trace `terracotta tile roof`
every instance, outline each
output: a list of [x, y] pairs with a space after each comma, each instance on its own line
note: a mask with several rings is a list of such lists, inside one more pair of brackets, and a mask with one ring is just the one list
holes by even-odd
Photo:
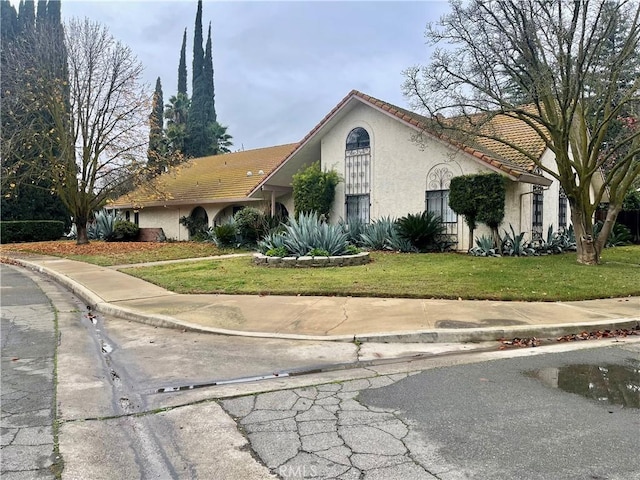
[[[437, 137], [457, 147], [481, 161], [501, 170], [515, 177], [520, 177], [522, 173], [533, 173], [535, 166], [527, 156], [515, 149], [496, 140], [480, 137], [458, 140], [451, 136], [438, 132], [433, 126], [433, 121], [423, 116], [380, 100], [353, 89], [343, 102], [352, 96], [358, 97], [420, 130]], [[496, 136], [516, 145], [539, 158], [545, 150], [546, 145], [535, 130], [519, 119], [503, 115], [496, 115], [480, 130], [481, 134]]]
[[[136, 207], [177, 203], [209, 203], [224, 199], [239, 199], [247, 197], [264, 178], [295, 148], [297, 144], [283, 145], [192, 159], [172, 169], [167, 173], [155, 178], [148, 187], [142, 187], [127, 195], [119, 198], [112, 205], [116, 207], [136, 206]], [[252, 176], [246, 173], [252, 171]]]

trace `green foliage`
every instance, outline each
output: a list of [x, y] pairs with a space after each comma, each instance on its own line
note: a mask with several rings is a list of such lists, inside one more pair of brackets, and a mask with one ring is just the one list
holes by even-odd
[[325, 250], [331, 255], [343, 255], [348, 244], [347, 236], [342, 230], [339, 225], [331, 225], [321, 220], [317, 213], [313, 212], [308, 214], [300, 213], [297, 219], [290, 219], [289, 224], [285, 226], [285, 245], [289, 251], [296, 256], [303, 256], [315, 248]]
[[349, 242], [354, 245], [359, 245], [361, 242], [361, 235], [368, 229], [368, 225], [359, 219], [353, 219], [348, 223], [342, 219], [340, 219], [339, 224], [344, 232], [347, 234]]
[[287, 247], [282, 246], [275, 248], [271, 248], [265, 252], [265, 255], [272, 257], [285, 257], [289, 254], [286, 248]]
[[214, 227], [210, 229], [212, 240], [216, 246], [221, 247], [230, 247], [236, 244], [237, 231], [237, 226], [234, 221], [230, 221]]
[[357, 247], [358, 246], [352, 244], [348, 244], [345, 250], [345, 254], [348, 255], [355, 255], [359, 253], [361, 253], [361, 249]]
[[[605, 244], [606, 247], [611, 247], [627, 245], [632, 243], [632, 237], [630, 229], [624, 225], [619, 223], [615, 223], [613, 227], [611, 232]], [[593, 232], [594, 234], [594, 238], [597, 238], [601, 231], [603, 226], [602, 222], [597, 222], [594, 226]]]
[[535, 254], [535, 250], [528, 245], [524, 240], [525, 232], [523, 232], [516, 234], [512, 225], [510, 225], [511, 235], [505, 230], [504, 231], [505, 235], [502, 241], [502, 253], [507, 256], [527, 256]]
[[234, 214], [234, 220], [236, 225], [238, 234], [241, 236], [242, 243], [253, 245], [257, 243], [259, 239], [263, 237], [266, 232], [266, 222], [264, 212], [254, 207], [245, 207]]
[[479, 206], [476, 198], [479, 192], [474, 182], [476, 175], [466, 175], [455, 177], [451, 179], [449, 193], [449, 205], [456, 214], [464, 216], [466, 222], [471, 232], [477, 228], [476, 219], [478, 214]]
[[4, 221], [0, 222], [0, 243], [32, 242], [58, 240], [64, 236], [65, 225], [64, 222], [55, 220], [39, 220], [35, 221]]
[[425, 211], [419, 214], [410, 214], [397, 220], [396, 223], [399, 235], [410, 242], [413, 247], [422, 252], [440, 250], [439, 244], [442, 240], [445, 229], [440, 216], [432, 212]]
[[476, 246], [470, 249], [468, 253], [473, 256], [490, 257], [499, 257], [500, 255], [494, 247], [494, 242], [492, 238], [484, 235], [480, 237], [475, 239]]
[[108, 211], [103, 209], [98, 212], [94, 212], [94, 216], [95, 238], [101, 240], [111, 240], [111, 238], [114, 234], [114, 229], [116, 221], [120, 219], [119, 215], [114, 211]]
[[379, 251], [388, 249], [399, 250], [395, 248], [392, 248], [390, 244], [391, 239], [398, 236], [396, 228], [395, 220], [390, 217], [381, 217], [368, 225], [360, 235], [360, 239], [359, 244], [370, 250], [379, 250]]
[[622, 210], [627, 211], [633, 211], [640, 210], [640, 191], [635, 189], [630, 189], [626, 194], [624, 198]]
[[258, 250], [262, 253], [266, 255], [268, 251], [275, 250], [279, 250], [284, 248], [285, 252], [285, 257], [288, 252], [285, 245], [285, 234], [281, 231], [271, 231], [265, 235], [263, 239], [258, 242]]
[[307, 168], [293, 175], [292, 183], [296, 217], [303, 213], [317, 212], [321, 216], [328, 220], [334, 199], [336, 186], [340, 183], [341, 179], [338, 173], [334, 170], [323, 172], [320, 167], [320, 162], [316, 162]]
[[120, 220], [116, 221], [114, 226], [113, 233], [110, 238], [107, 239], [110, 241], [135, 241], [139, 234], [139, 227], [135, 223], [125, 220]]
[[319, 256], [326, 257], [330, 256], [330, 253], [326, 250], [319, 248], [312, 248], [306, 255], [314, 257]]
[[485, 174], [477, 175], [473, 182], [477, 192], [476, 200], [478, 204], [478, 209], [477, 220], [485, 224], [494, 230], [503, 222], [505, 211], [505, 201], [506, 193], [505, 178], [499, 174], [495, 173]]
[[180, 224], [184, 225], [188, 229], [190, 237], [194, 239], [202, 239], [206, 237], [207, 231], [207, 220], [202, 217], [184, 216], [179, 219]]

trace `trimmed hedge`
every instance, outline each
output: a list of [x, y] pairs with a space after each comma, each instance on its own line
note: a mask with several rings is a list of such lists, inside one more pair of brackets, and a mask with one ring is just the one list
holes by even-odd
[[65, 227], [64, 222], [55, 220], [34, 220], [30, 221], [4, 221], [0, 222], [0, 243], [6, 244], [7, 243], [30, 242], [58, 240], [64, 236]]

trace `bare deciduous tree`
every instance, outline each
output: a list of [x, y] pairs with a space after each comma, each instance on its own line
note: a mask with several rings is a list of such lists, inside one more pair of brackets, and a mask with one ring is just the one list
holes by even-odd
[[[624, 195], [640, 172], [640, 44], [640, 3], [634, 0], [607, 1], [529, 0], [473, 0], [469, 2], [451, 1], [451, 12], [443, 16], [437, 24], [428, 26], [426, 36], [437, 47], [428, 66], [407, 68], [404, 92], [414, 105], [431, 116], [435, 128], [454, 136], [462, 134], [496, 140], [521, 152], [546, 174], [558, 180], [566, 193], [571, 207], [571, 219], [576, 232], [579, 263], [596, 264], [622, 205]], [[516, 118], [531, 126], [555, 155], [556, 168], [549, 168], [540, 162], [538, 154], [497, 134], [485, 126], [497, 115]], [[594, 214], [600, 203], [609, 203], [601, 233], [594, 239], [593, 222]]]
[[[106, 28], [87, 19], [81, 20], [73, 19], [65, 27], [65, 42], [68, 58], [68, 81], [52, 75], [29, 55], [37, 55], [39, 50], [36, 44], [30, 50], [18, 49], [9, 53], [12, 68], [3, 74], [15, 82], [27, 82], [28, 88], [22, 90], [20, 94], [7, 99], [13, 108], [2, 110], [13, 117], [14, 123], [22, 127], [11, 133], [11, 138], [3, 138], [3, 153], [26, 150], [13, 148], [19, 145], [32, 147], [39, 152], [39, 161], [24, 154], [7, 169], [3, 168], [3, 182], [28, 181], [52, 171], [53, 188], [60, 197], [72, 216], [77, 229], [77, 244], [88, 243], [86, 225], [93, 212], [101, 208], [110, 196], [125, 184], [145, 179], [148, 121], [147, 116], [150, 103], [150, 96], [140, 82], [143, 67], [129, 48], [113, 38]], [[48, 118], [51, 123], [45, 124], [40, 121], [43, 117]], [[47, 41], [39, 36], [38, 41]]]

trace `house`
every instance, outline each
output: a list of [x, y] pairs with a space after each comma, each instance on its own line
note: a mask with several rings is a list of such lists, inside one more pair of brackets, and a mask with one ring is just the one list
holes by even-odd
[[[335, 169], [345, 180], [337, 186], [331, 221], [357, 219], [366, 222], [387, 216], [396, 218], [425, 210], [434, 211], [442, 217], [448, 231], [456, 240], [459, 251], [469, 246], [468, 230], [463, 218], [455, 214], [448, 205], [449, 182], [454, 176], [494, 171], [508, 178], [503, 228], [511, 226], [518, 232], [525, 232], [528, 239], [542, 235], [551, 224], [556, 229], [567, 226], [570, 217], [567, 200], [557, 182], [541, 172], [532, 162], [517, 150], [496, 141], [477, 139], [473, 142], [457, 140], [426, 132], [427, 118], [354, 90], [338, 103], [299, 143], [265, 148], [191, 160], [184, 167], [160, 176], [158, 190], [167, 191], [160, 199], [140, 191], [119, 199], [111, 206], [129, 214], [137, 210], [139, 227], [162, 227], [167, 237], [182, 240], [188, 238], [188, 232], [179, 222], [180, 217], [190, 215], [206, 218], [210, 225], [221, 222], [245, 205], [258, 206], [272, 212], [293, 212], [292, 175], [319, 159], [323, 170]], [[521, 121], [502, 116], [494, 119], [491, 124], [496, 133], [537, 154], [544, 166], [554, 169], [554, 156], [535, 132]], [[474, 235], [489, 233], [481, 227]]]

